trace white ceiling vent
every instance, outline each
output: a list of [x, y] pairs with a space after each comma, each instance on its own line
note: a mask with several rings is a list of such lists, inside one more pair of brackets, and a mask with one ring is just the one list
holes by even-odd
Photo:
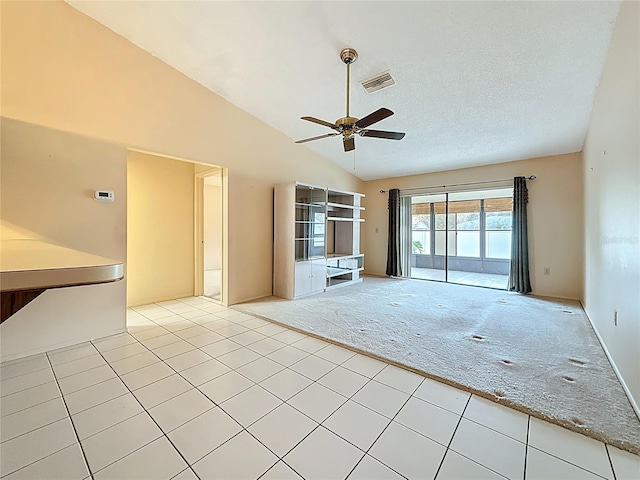
[[369, 94], [391, 86], [395, 85], [395, 81], [388, 71], [382, 73], [370, 78], [363, 81], [361, 83], [367, 93]]

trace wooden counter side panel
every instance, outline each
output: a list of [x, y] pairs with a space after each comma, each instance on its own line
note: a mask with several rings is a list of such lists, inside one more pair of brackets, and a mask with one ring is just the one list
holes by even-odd
[[35, 289], [33, 290], [28, 290], [9, 292], [2, 292], [0, 300], [0, 324], [33, 300], [43, 293], [47, 289]]

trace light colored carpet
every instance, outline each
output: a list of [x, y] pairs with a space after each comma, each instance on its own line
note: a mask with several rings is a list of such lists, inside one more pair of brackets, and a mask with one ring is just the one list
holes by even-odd
[[401, 365], [535, 416], [558, 424], [635, 453], [640, 454], [640, 424], [579, 302], [537, 298], [503, 291], [433, 282], [367, 277], [362, 283], [294, 301], [272, 298], [234, 306], [239, 310], [254, 314]]

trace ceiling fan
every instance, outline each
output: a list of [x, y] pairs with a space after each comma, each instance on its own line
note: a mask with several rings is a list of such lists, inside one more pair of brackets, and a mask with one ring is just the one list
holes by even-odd
[[381, 108], [361, 119], [350, 117], [349, 111], [350, 89], [350, 66], [357, 60], [357, 53], [354, 49], [346, 48], [340, 52], [340, 58], [347, 67], [346, 111], [345, 117], [337, 119], [335, 123], [332, 123], [309, 116], [301, 117], [301, 119], [328, 127], [336, 131], [334, 132], [297, 141], [294, 143], [303, 143], [339, 135], [343, 135], [343, 144], [345, 152], [351, 151], [355, 149], [355, 140], [354, 135], [359, 135], [363, 137], [371, 137], [395, 140], [401, 140], [405, 135], [405, 133], [366, 129], [367, 127], [384, 119], [394, 114], [392, 111], [386, 108]]

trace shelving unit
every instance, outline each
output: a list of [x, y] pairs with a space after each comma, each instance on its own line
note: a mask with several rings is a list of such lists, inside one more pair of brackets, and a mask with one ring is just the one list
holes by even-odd
[[364, 209], [361, 205], [362, 194], [341, 191], [298, 183], [288, 183], [275, 186], [274, 194], [274, 295], [292, 299], [361, 281], [359, 274], [364, 265], [364, 255], [359, 251], [361, 214]]

